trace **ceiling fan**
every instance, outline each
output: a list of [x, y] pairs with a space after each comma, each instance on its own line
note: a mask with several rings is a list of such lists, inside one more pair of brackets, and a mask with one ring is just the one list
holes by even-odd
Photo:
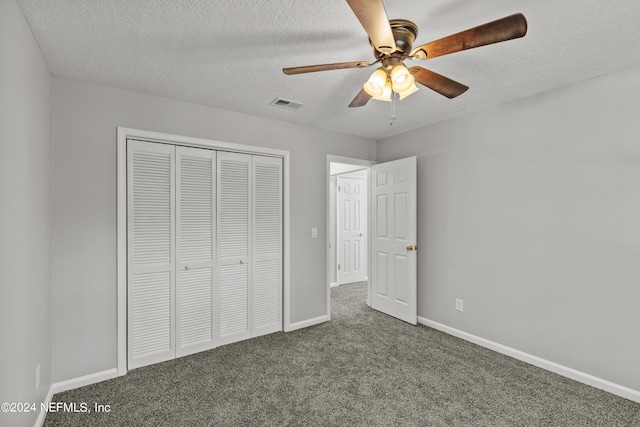
[[388, 20], [382, 0], [346, 0], [368, 35], [376, 60], [372, 63], [365, 61], [357, 61], [284, 68], [283, 72], [288, 75], [330, 70], [367, 67], [380, 64], [348, 107], [359, 107], [364, 105], [372, 98], [385, 101], [402, 99], [418, 90], [416, 82], [449, 98], [457, 97], [466, 91], [468, 87], [451, 79], [419, 66], [406, 67], [403, 62], [410, 59], [425, 60], [460, 51], [522, 37], [527, 33], [527, 22], [523, 14], [514, 14], [413, 48], [413, 44], [418, 32], [418, 27], [413, 22], [406, 20]]

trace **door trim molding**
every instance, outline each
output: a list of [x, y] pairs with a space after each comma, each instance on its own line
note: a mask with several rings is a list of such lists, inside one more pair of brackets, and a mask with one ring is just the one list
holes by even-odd
[[283, 315], [283, 331], [291, 330], [290, 319], [290, 157], [290, 151], [213, 140], [169, 134], [123, 127], [117, 127], [117, 183], [116, 187], [117, 197], [116, 209], [117, 213], [116, 228], [117, 240], [116, 244], [117, 254], [117, 313], [116, 317], [117, 329], [117, 375], [121, 376], [127, 374], [127, 294], [126, 290], [127, 276], [127, 233], [127, 200], [126, 143], [127, 139], [137, 139], [153, 142], [212, 149], [283, 158], [283, 299], [282, 303]]

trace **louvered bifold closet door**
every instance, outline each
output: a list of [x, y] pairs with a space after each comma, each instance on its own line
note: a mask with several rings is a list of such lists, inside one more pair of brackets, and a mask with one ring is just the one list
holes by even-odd
[[250, 309], [251, 305], [250, 282], [250, 234], [251, 206], [250, 201], [251, 155], [218, 151], [217, 158], [217, 204], [218, 284], [218, 317], [219, 343], [223, 344], [250, 338]]
[[175, 180], [175, 146], [129, 140], [127, 150], [127, 184], [128, 282], [127, 287], [128, 309], [128, 368], [131, 369], [175, 358], [175, 332], [174, 328], [175, 298], [175, 272], [174, 268], [175, 250], [175, 211], [174, 202]]
[[177, 342], [176, 355], [178, 357], [210, 349], [215, 346], [216, 330], [214, 310], [213, 285], [216, 264], [215, 247], [215, 151], [177, 146], [176, 151], [176, 337]]
[[282, 330], [282, 232], [282, 159], [262, 156], [253, 156], [253, 192], [252, 203], [253, 207], [252, 236], [253, 241], [252, 248], [252, 336], [262, 335]]

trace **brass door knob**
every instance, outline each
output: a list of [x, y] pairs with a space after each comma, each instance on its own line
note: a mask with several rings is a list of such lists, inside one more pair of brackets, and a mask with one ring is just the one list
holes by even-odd
[[417, 250], [417, 246], [411, 245], [410, 245], [405, 248], [409, 251]]

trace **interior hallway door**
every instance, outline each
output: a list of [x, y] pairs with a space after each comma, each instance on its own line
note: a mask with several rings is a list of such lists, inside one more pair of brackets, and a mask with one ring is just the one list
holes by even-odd
[[371, 166], [371, 170], [372, 252], [372, 308], [412, 324], [417, 324], [417, 166], [416, 156]]
[[366, 280], [366, 244], [366, 187], [364, 178], [350, 174], [347, 176], [339, 175], [337, 180], [338, 188], [338, 261], [337, 281], [339, 285], [349, 283], [358, 282]]

